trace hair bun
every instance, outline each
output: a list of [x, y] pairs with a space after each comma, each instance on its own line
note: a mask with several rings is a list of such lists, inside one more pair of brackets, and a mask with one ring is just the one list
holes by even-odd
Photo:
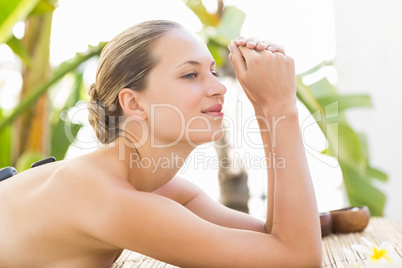
[[95, 83], [92, 83], [89, 88], [88, 90], [88, 94], [92, 100], [97, 100], [97, 92]]

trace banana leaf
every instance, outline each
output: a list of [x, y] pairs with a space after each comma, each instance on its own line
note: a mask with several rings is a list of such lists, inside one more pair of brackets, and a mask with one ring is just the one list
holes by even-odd
[[[11, 162], [11, 128], [12, 127], [8, 126], [7, 127], [0, 131], [0, 169], [4, 167], [9, 166]], [[2, 112], [2, 109], [0, 109], [0, 121], [3, 117]]]
[[[74, 76], [75, 80], [73, 85], [72, 90], [63, 108], [59, 111], [55, 110], [55, 115], [52, 121], [51, 127], [52, 131], [51, 142], [51, 155], [55, 157], [58, 160], [64, 159], [66, 153], [68, 149], [72, 142], [71, 138], [75, 138], [78, 132], [82, 125], [78, 124], [73, 124], [66, 115], [64, 118], [61, 115], [62, 113], [67, 111], [69, 108], [74, 106], [80, 99], [80, 94], [83, 88], [83, 72], [76, 72]], [[69, 129], [71, 131], [67, 137], [65, 129]]]
[[206, 9], [201, 0], [187, 0], [186, 4], [197, 16], [200, 19], [201, 23], [205, 26], [210, 26], [215, 27], [218, 25], [219, 21], [219, 15], [217, 14], [210, 14]]
[[41, 0], [0, 0], [0, 44], [5, 43], [11, 38], [12, 34], [12, 29], [16, 23], [25, 19], [29, 15], [39, 2]]
[[56, 68], [51, 77], [44, 83], [38, 86], [32, 90], [32, 93], [23, 100], [21, 102], [17, 107], [13, 109], [9, 116], [3, 118], [0, 122], [0, 131], [8, 125], [13, 122], [13, 120], [23, 112], [31, 107], [37, 100], [41, 95], [48, 91], [51, 86], [53, 85], [68, 73], [76, 69], [80, 64], [93, 57], [99, 55], [104, 46], [108, 43], [106, 42], [102, 42], [95, 46], [90, 46], [86, 52], [82, 53], [77, 53], [75, 57], [71, 59], [64, 62]]
[[385, 196], [373, 183], [373, 179], [385, 182], [388, 178], [386, 174], [370, 165], [367, 142], [364, 134], [355, 132], [348, 122], [344, 114], [344, 110], [360, 107], [371, 107], [372, 103], [368, 95], [340, 95], [332, 84], [325, 77], [314, 84], [308, 85], [303, 83], [303, 76], [313, 73], [326, 65], [321, 63], [320, 65], [305, 73], [297, 77], [297, 96], [315, 118], [321, 130], [326, 137], [328, 142], [328, 148], [322, 152], [337, 159], [342, 171], [344, 183], [349, 201], [352, 206], [365, 205], [369, 207], [370, 211], [373, 216], [382, 216], [385, 204]]

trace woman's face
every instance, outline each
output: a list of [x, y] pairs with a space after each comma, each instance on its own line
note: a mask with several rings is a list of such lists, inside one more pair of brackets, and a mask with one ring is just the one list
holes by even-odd
[[158, 63], [151, 71], [148, 78], [148, 83], [141, 100], [144, 110], [147, 112], [152, 144], [161, 147], [166, 147], [181, 142], [187, 142], [194, 146], [207, 142], [219, 140], [222, 136], [222, 123], [223, 113], [221, 112], [226, 90], [225, 86], [219, 82], [215, 68], [215, 63], [205, 43], [187, 31], [179, 29], [170, 32], [158, 41], [154, 49], [154, 55], [158, 58]]

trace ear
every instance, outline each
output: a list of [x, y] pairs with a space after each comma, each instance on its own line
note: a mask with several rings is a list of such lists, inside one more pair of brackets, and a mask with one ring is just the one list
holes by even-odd
[[147, 115], [144, 110], [139, 104], [139, 101], [141, 97], [140, 93], [128, 88], [125, 88], [120, 91], [118, 96], [120, 105], [123, 111], [125, 116], [129, 116], [133, 117], [137, 120], [141, 121], [147, 119]]

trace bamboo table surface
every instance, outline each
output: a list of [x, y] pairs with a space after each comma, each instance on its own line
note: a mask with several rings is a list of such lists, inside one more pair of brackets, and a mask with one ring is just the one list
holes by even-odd
[[[351, 267], [344, 254], [341, 248], [346, 248], [352, 250], [360, 267], [366, 267], [366, 258], [353, 251], [350, 245], [357, 244], [363, 245], [363, 244], [360, 238], [363, 236], [375, 244], [380, 245], [382, 242], [387, 241], [391, 243], [401, 258], [402, 258], [402, 224], [400, 223], [383, 218], [371, 218], [370, 222], [366, 229], [362, 232], [345, 234], [332, 234], [323, 238], [323, 246], [322, 244], [323, 254], [322, 258], [323, 260], [322, 267], [325, 268], [333, 267], [340, 268]], [[126, 249], [112, 267], [113, 268], [174, 268], [175, 266], [156, 260], [138, 253], [127, 250]]]

